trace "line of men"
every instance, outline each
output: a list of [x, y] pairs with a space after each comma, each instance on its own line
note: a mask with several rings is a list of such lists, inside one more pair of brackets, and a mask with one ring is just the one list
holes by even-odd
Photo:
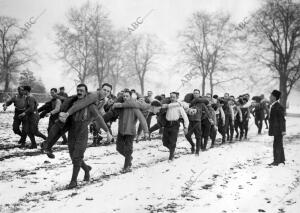
[[[14, 96], [7, 101], [3, 105], [3, 110], [6, 111], [7, 107], [13, 104], [15, 108], [13, 120], [13, 129], [14, 133], [20, 136], [19, 144], [21, 144], [20, 148], [25, 148], [26, 141], [27, 135], [30, 139], [31, 143], [30, 149], [36, 149], [37, 145], [35, 140], [35, 136], [39, 137], [45, 140], [47, 137], [39, 131], [38, 127], [39, 119], [45, 117], [49, 117], [49, 123], [48, 130], [49, 130], [55, 119], [58, 114], [61, 101], [60, 101], [63, 97], [67, 97], [67, 95], [64, 91], [64, 87], [60, 87], [60, 91], [58, 94], [55, 88], [51, 89], [51, 95], [52, 99], [40, 108], [38, 108], [38, 103], [34, 96], [31, 93], [31, 87], [26, 85], [24, 86], [19, 86], [17, 90], [18, 94]], [[64, 136], [64, 140], [66, 143], [66, 139]], [[38, 113], [41, 112], [41, 114]]]
[[[249, 104], [250, 95], [246, 94], [240, 96], [236, 99], [227, 93], [222, 97], [208, 95], [201, 97], [199, 89], [194, 89], [193, 93], [186, 94], [183, 101], [179, 103], [179, 92], [171, 92], [169, 98], [162, 95], [153, 97], [153, 93], [149, 91], [147, 97], [142, 97], [133, 90], [125, 89], [118, 93], [116, 97], [112, 95], [112, 85], [106, 83], [95, 93], [89, 93], [86, 84], [78, 84], [77, 89], [77, 94], [69, 97], [67, 95], [57, 94], [56, 88], [50, 89], [51, 100], [38, 109], [36, 100], [30, 93], [30, 86], [19, 87], [20, 91], [18, 97], [25, 96], [25, 107], [20, 109], [16, 101], [6, 102], [5, 107], [14, 102], [16, 107], [15, 117], [22, 119], [25, 115], [24, 126], [35, 127], [30, 131], [25, 130], [19, 132], [23, 145], [26, 138], [25, 134], [29, 136], [40, 136], [45, 140], [41, 145], [41, 150], [51, 158], [55, 158], [52, 149], [59, 138], [63, 136], [64, 144], [67, 140], [70, 155], [73, 165], [73, 171], [71, 181], [67, 188], [71, 189], [77, 187], [77, 178], [81, 167], [85, 173], [84, 180], [89, 182], [91, 167], [84, 162], [84, 153], [87, 147], [89, 128], [90, 125], [95, 139], [92, 144], [98, 145], [100, 129], [105, 131], [108, 144], [112, 141], [111, 123], [118, 120], [118, 133], [116, 141], [116, 149], [125, 158], [122, 172], [130, 172], [132, 164], [133, 141], [140, 138], [143, 129], [145, 139], [150, 140], [150, 134], [158, 129], [162, 134], [163, 145], [169, 149], [169, 161], [174, 160], [176, 145], [180, 127], [182, 123], [185, 136], [191, 147], [191, 153], [198, 155], [200, 151], [206, 151], [209, 137], [211, 140], [211, 149], [215, 144], [217, 132], [221, 134], [223, 143], [233, 141], [234, 129], [236, 133], [236, 139], [247, 139], [248, 125], [251, 109]], [[38, 119], [44, 116], [49, 116], [48, 137], [41, 134], [38, 130]], [[31, 119], [27, 109], [32, 108], [31, 102], [35, 103], [32, 112], [36, 117]], [[151, 118], [156, 114], [157, 122], [151, 127]], [[140, 124], [137, 136], [136, 129], [137, 120]], [[32, 141], [32, 148], [36, 147], [36, 143]], [[195, 135], [196, 143], [192, 139], [193, 134]], [[64, 135], [68, 131], [68, 139]]]

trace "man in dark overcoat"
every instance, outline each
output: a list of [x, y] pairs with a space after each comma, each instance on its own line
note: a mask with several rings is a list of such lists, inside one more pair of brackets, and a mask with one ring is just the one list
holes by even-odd
[[285, 111], [283, 107], [279, 102], [280, 96], [281, 96], [281, 92], [277, 90], [275, 90], [271, 93], [270, 97], [270, 101], [271, 105], [270, 109], [269, 128], [269, 134], [270, 136], [274, 136], [273, 149], [273, 155], [274, 159], [272, 163], [268, 165], [276, 166], [280, 164], [281, 163], [285, 164], [285, 158], [283, 146], [283, 137], [286, 133]]

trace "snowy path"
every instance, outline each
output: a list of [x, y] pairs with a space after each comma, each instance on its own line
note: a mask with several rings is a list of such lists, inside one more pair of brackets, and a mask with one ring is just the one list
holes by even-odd
[[[120, 170], [123, 164], [123, 159], [115, 150], [115, 145], [109, 146], [88, 148], [85, 156], [86, 162], [92, 166], [92, 181], [88, 183], [80, 182], [80, 188], [73, 190], [63, 190], [71, 177], [71, 164], [67, 150], [56, 151], [56, 159], [50, 161], [45, 155], [25, 156], [17, 156], [0, 161], [0, 212], [26, 211], [37, 212], [190, 212], [295, 212], [300, 209], [300, 157], [300, 135], [299, 124], [300, 118], [287, 118], [287, 124], [288, 136], [284, 139], [287, 162], [285, 166], [270, 168], [266, 165], [272, 161], [272, 138], [265, 135], [255, 136], [256, 127], [252, 126], [249, 141], [239, 142], [223, 145], [201, 153], [199, 157], [189, 154], [189, 145], [183, 137], [178, 140], [177, 158], [171, 163], [167, 162], [168, 153], [159, 140], [155, 140], [134, 144], [133, 173], [121, 174]], [[83, 173], [79, 173], [79, 180], [83, 178]]]

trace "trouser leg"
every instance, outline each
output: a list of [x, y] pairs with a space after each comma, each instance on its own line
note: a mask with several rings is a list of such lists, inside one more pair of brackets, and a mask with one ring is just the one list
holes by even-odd
[[124, 169], [126, 169], [131, 167], [131, 163], [133, 150], [133, 142], [134, 136], [132, 135], [125, 135], [124, 146], [124, 157], [125, 155]]
[[163, 146], [164, 146], [169, 149], [170, 149], [169, 134], [170, 136], [170, 129], [169, 127], [165, 127], [163, 133], [162, 142], [163, 140]]
[[238, 139], [239, 135], [239, 125], [237, 120], [235, 120], [234, 123], [234, 129], [236, 133], [236, 139]]
[[21, 136], [22, 136], [22, 133], [20, 129], [21, 121], [21, 119], [16, 116], [18, 115], [15, 115], [13, 121], [13, 132], [18, 135]]
[[230, 137], [230, 141], [234, 140], [233, 139], [234, 129], [234, 122], [230, 116], [229, 121], [229, 125]]
[[218, 132], [221, 134], [222, 138], [222, 143], [225, 143], [225, 133], [223, 124], [220, 122], [218, 125]]
[[116, 149], [119, 153], [125, 157], [124, 146], [125, 142], [124, 144], [124, 135], [123, 135], [119, 133], [118, 132], [116, 144]]
[[47, 139], [46, 140], [44, 146], [47, 150], [51, 150], [52, 148], [61, 136], [65, 134], [69, 129], [70, 122], [68, 119], [66, 123], [62, 123], [61, 121], [56, 121], [54, 125], [50, 128]]
[[215, 125], [211, 125], [210, 132], [210, 137], [212, 142], [211, 143], [211, 147], [214, 147], [216, 136], [217, 132], [214, 126]]
[[265, 121], [266, 129], [268, 129], [268, 116], [266, 116], [264, 120]]
[[225, 122], [224, 131], [224, 135], [227, 136], [227, 140], [229, 141], [229, 116], [227, 115], [225, 115]]
[[240, 121], [240, 138], [239, 138], [241, 141], [244, 135], [244, 119], [241, 123]]
[[166, 146], [169, 150], [169, 160], [173, 160], [175, 151], [176, 145], [179, 129], [179, 122], [178, 122], [164, 128], [163, 135], [163, 142], [164, 146]]
[[30, 120], [31, 122], [31, 132], [36, 136], [41, 138], [45, 140], [47, 139], [47, 137], [39, 131], [38, 127], [39, 119], [39, 115], [37, 114], [33, 114], [35, 115], [32, 115]]
[[37, 146], [34, 134], [30, 133], [28, 133], [28, 135], [30, 139], [31, 143], [31, 147], [36, 147]]
[[[23, 118], [19, 119], [18, 117], [18, 120], [16, 124], [13, 124], [16, 126], [13, 128], [19, 133], [16, 133], [16, 134], [20, 133], [19, 134], [21, 137], [19, 141], [20, 144], [25, 144], [26, 140], [27, 134], [25, 130], [25, 119]], [[20, 131], [20, 125], [22, 125], [22, 129]]]
[[285, 158], [283, 146], [283, 136], [281, 135], [277, 136], [274, 136], [273, 150], [274, 160], [275, 163], [283, 163], [285, 162]]
[[262, 119], [258, 117], [255, 118], [255, 123], [258, 129], [258, 134], [261, 134], [262, 126]]
[[190, 121], [188, 128], [188, 132], [185, 136], [185, 137], [190, 144], [191, 146], [191, 150], [193, 154], [194, 150], [195, 145], [192, 139], [192, 134], [194, 133], [193, 129], [194, 125], [193, 127], [194, 124], [191, 122]]
[[[25, 122], [24, 118], [18, 118], [18, 113], [15, 113], [14, 119], [13, 122], [13, 129], [14, 133], [20, 136], [21, 137], [19, 141], [20, 144], [25, 144], [26, 140], [27, 134], [25, 130], [24, 124]], [[22, 123], [22, 130], [20, 130], [20, 127]]]
[[206, 119], [202, 120], [202, 136], [201, 143], [202, 141], [201, 145], [202, 144], [201, 148], [202, 150], [206, 150], [207, 142], [208, 142], [208, 138], [210, 134], [210, 130], [211, 124], [208, 119], [207, 117]]
[[71, 181], [77, 181], [77, 177], [80, 169], [83, 165], [84, 169], [86, 165], [83, 160], [85, 151], [87, 146], [88, 134], [88, 130], [87, 125], [85, 126], [80, 124], [80, 123], [72, 129], [73, 130], [69, 133], [69, 137], [68, 146], [70, 155], [73, 165], [73, 172]]
[[29, 116], [26, 116], [24, 122], [24, 130], [26, 134], [27, 134], [30, 139], [31, 143], [31, 146], [32, 148], [36, 147], [36, 143], [33, 129], [34, 127], [31, 126], [35, 124], [32, 124], [31, 119]]
[[244, 138], [247, 139], [248, 129], [249, 128], [248, 125], [249, 121], [247, 120], [245, 120], [244, 123], [243, 127], [244, 131]]
[[263, 120], [262, 117], [259, 121], [259, 133], [261, 133], [263, 124]]

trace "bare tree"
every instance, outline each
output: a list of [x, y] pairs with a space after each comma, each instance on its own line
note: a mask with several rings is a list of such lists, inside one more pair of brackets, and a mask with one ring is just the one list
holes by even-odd
[[29, 48], [22, 45], [22, 40], [26, 39], [27, 33], [23, 33], [21, 37], [20, 35], [19, 28], [16, 19], [4, 16], [0, 16], [0, 65], [1, 69], [0, 76], [1, 81], [4, 82], [4, 90], [6, 93], [9, 89], [10, 84], [16, 76], [15, 74], [19, 72], [19, 67], [28, 63], [34, 60], [34, 54]]
[[121, 31], [117, 31], [115, 32], [114, 33], [114, 40], [112, 40], [112, 47], [110, 55], [107, 60], [108, 60], [107, 65], [108, 72], [109, 74], [108, 79], [112, 79], [111, 80], [113, 87], [113, 91], [116, 91], [116, 89], [118, 85], [124, 85], [125, 82], [126, 84], [126, 78], [129, 77], [129, 71], [128, 73], [129, 64], [127, 60], [126, 59], [126, 48], [125, 50], [127, 40], [124, 40], [124, 36], [123, 36], [125, 33]]
[[108, 64], [110, 60], [111, 54], [113, 54], [114, 36], [112, 29], [112, 25], [110, 20], [108, 19], [108, 15], [105, 11], [101, 4], [96, 3], [90, 6], [89, 27], [88, 31], [91, 36], [92, 47], [91, 45], [93, 57], [93, 73], [97, 78], [99, 87], [101, 87], [104, 80], [108, 77], [109, 73]]
[[285, 108], [287, 104], [287, 99], [293, 87], [300, 77], [300, 3], [297, 3], [291, 0], [266, 0], [264, 4], [254, 15], [250, 29], [255, 39], [254, 42], [256, 50], [260, 49], [257, 53], [256, 57], [260, 59], [259, 61], [263, 63], [269, 67], [271, 71], [275, 72], [279, 78], [279, 89], [282, 94], [280, 101]]
[[219, 13], [211, 14], [204, 12], [195, 12], [189, 20], [187, 28], [179, 35], [183, 40], [183, 46], [182, 51], [185, 57], [183, 62], [194, 71], [194, 74], [199, 74], [202, 78], [202, 95], [205, 95], [206, 81], [208, 77], [210, 87], [210, 91], [213, 95], [214, 87], [218, 85], [237, 78], [230, 76], [226, 79], [218, 80], [215, 78], [219, 72], [228, 72], [230, 70], [226, 65], [226, 59], [233, 55], [230, 48], [234, 40], [233, 29], [233, 24], [230, 23], [230, 16]]
[[57, 45], [59, 54], [58, 58], [63, 61], [66, 66], [66, 71], [71, 74], [75, 74], [77, 78], [80, 83], [85, 83], [87, 79], [91, 74], [91, 66], [93, 61], [91, 48], [92, 44], [91, 40], [91, 36], [89, 32], [89, 27], [88, 25], [90, 13], [90, 5], [88, 2], [79, 9], [71, 8], [68, 12], [67, 16], [68, 24], [67, 26], [63, 25], [55, 25], [56, 39], [55, 44]]
[[157, 38], [152, 35], [146, 34], [144, 35], [135, 35], [129, 43], [128, 59], [131, 64], [132, 69], [137, 77], [140, 85], [141, 90], [141, 94], [144, 95], [145, 89], [145, 84], [146, 74], [150, 72], [152, 67], [153, 64], [154, 66], [155, 57], [162, 51], [162, 47], [160, 46], [158, 41]]

